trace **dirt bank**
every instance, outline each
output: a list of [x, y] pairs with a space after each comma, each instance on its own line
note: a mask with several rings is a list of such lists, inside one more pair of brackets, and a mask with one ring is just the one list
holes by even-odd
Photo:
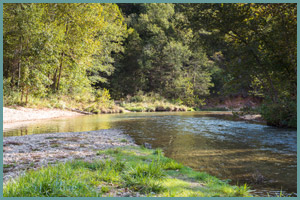
[[221, 97], [209, 98], [205, 100], [206, 105], [203, 108], [207, 109], [212, 108], [225, 108], [229, 110], [235, 110], [235, 111], [239, 110], [244, 107], [251, 107], [253, 108], [258, 106], [261, 105], [262, 101], [262, 99], [260, 98], [248, 96], [249, 97], [235, 96], [233, 97]]

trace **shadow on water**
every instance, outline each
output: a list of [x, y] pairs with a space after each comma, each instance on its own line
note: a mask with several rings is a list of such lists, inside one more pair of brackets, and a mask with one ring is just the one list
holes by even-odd
[[103, 129], [122, 129], [127, 134], [133, 137], [138, 144], [149, 143], [155, 148], [162, 148], [166, 155], [196, 170], [205, 171], [222, 179], [230, 179], [232, 184], [240, 184], [247, 183], [255, 190], [255, 194], [262, 196], [269, 194], [273, 195], [281, 189], [288, 193], [296, 193], [297, 189], [297, 181], [296, 177], [297, 167], [297, 134], [296, 130], [275, 128], [260, 124], [256, 124], [243, 121], [235, 120], [225, 112], [191, 112], [187, 113], [136, 113], [109, 115], [85, 116], [65, 119], [49, 120], [5, 130], [3, 136], [11, 136], [42, 133], [59, 132], [89, 131]]

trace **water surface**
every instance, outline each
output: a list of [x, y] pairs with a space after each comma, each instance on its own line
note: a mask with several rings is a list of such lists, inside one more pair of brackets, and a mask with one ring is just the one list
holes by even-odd
[[199, 171], [205, 171], [222, 179], [230, 179], [232, 184], [241, 184], [246, 183], [251, 185], [257, 195], [263, 196], [268, 194], [273, 195], [278, 191], [282, 190], [288, 193], [296, 193], [297, 178], [297, 161], [296, 157], [297, 149], [297, 134], [296, 130], [290, 129], [281, 129], [260, 124], [256, 124], [244, 121], [234, 120], [225, 112], [186, 112], [184, 113], [136, 113], [83, 116], [71, 118], [42, 121], [32, 124], [22, 125], [15, 128], [4, 130], [4, 137], [10, 136], [56, 132], [72, 132], [87, 131], [103, 129], [122, 129], [127, 134], [133, 137], [137, 144], [149, 143], [155, 148], [162, 148], [167, 156], [176, 160]]

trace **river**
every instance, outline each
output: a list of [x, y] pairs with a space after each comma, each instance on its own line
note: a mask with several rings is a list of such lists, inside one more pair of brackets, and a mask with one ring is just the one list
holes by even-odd
[[162, 148], [166, 156], [170, 157], [196, 170], [207, 172], [223, 180], [227, 180], [232, 184], [242, 184], [246, 183], [252, 187], [254, 195], [263, 196], [273, 196], [277, 194], [281, 191], [290, 194], [297, 192], [297, 131], [294, 129], [281, 129], [251, 122], [235, 120], [225, 112], [174, 112], [172, 113], [135, 113], [83, 116], [70, 118], [45, 120], [16, 127], [4, 130], [4, 137], [22, 135], [59, 132], [72, 132], [87, 131], [103, 129], [121, 129], [127, 134], [134, 138], [137, 144], [150, 143], [153, 148]]

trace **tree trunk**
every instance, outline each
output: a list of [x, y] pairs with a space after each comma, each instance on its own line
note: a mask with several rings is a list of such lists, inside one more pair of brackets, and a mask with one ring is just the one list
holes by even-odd
[[59, 89], [60, 80], [62, 72], [63, 64], [64, 53], [62, 53], [62, 57], [59, 70], [59, 77], [58, 78], [56, 90], [58, 91]]
[[19, 86], [21, 78], [21, 66], [22, 52], [22, 37], [20, 37], [20, 49], [18, 63], [18, 75], [17, 88], [19, 91]]
[[24, 91], [22, 88], [21, 93], [21, 97], [20, 101], [22, 104], [23, 99]]
[[21, 77], [21, 64], [19, 60], [18, 65], [18, 78], [17, 87], [19, 90], [19, 86]]
[[55, 71], [53, 79], [52, 88], [53, 92], [55, 92], [56, 88], [57, 80], [57, 76], [58, 66]]
[[29, 92], [27, 87], [26, 92], [26, 106], [28, 102], [28, 94]]

